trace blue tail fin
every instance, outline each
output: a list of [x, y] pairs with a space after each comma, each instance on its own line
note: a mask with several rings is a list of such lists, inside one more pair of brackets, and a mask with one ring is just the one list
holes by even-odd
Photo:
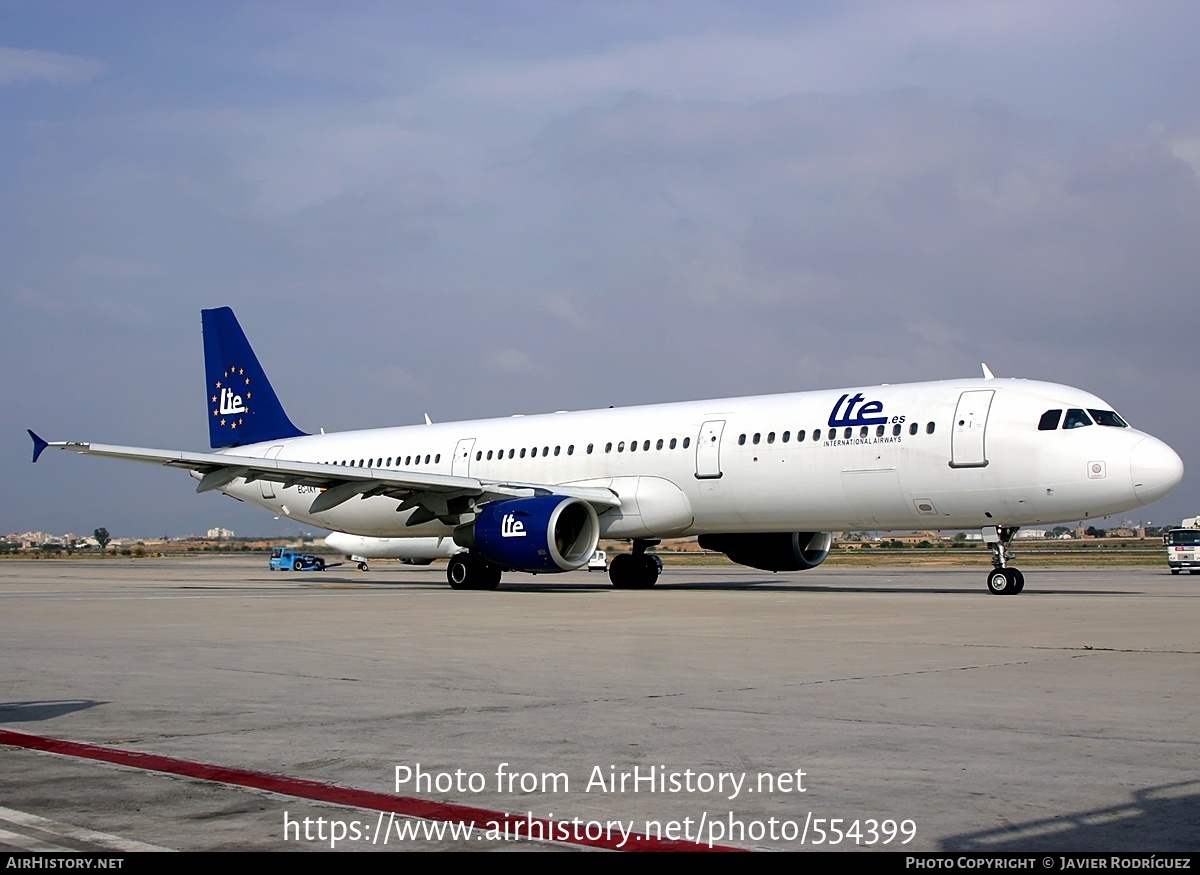
[[232, 310], [226, 307], [202, 311], [203, 334], [210, 441], [212, 448], [223, 448], [305, 435], [290, 420], [279, 401]]

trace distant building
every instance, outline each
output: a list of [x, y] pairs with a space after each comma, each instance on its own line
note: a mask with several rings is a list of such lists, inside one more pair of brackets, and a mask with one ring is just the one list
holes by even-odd
[[228, 540], [233, 538], [235, 533], [231, 530], [217, 527], [218, 528], [212, 528], [207, 531], [207, 536], [209, 539], [224, 540]]

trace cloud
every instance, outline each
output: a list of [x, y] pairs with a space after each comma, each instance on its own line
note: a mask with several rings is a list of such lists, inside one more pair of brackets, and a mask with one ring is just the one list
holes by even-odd
[[42, 81], [70, 85], [80, 85], [106, 73], [107, 65], [94, 59], [52, 52], [4, 47], [0, 47], [0, 85], [22, 82]]
[[516, 374], [523, 373], [533, 373], [535, 368], [530, 356], [525, 351], [511, 348], [501, 348], [490, 353], [485, 360], [485, 366], [504, 373]]

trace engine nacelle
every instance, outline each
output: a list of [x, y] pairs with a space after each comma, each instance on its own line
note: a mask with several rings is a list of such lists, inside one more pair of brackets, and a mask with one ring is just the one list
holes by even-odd
[[582, 499], [552, 495], [490, 502], [482, 507], [473, 523], [456, 529], [454, 539], [457, 544], [469, 548], [488, 561], [503, 568], [533, 573], [554, 573], [578, 569], [587, 563], [595, 551], [599, 539], [600, 525], [594, 508]]
[[798, 532], [794, 533], [712, 534], [700, 535], [698, 542], [703, 549], [722, 552], [735, 563], [772, 572], [808, 570], [821, 564], [827, 556], [831, 545], [831, 534], [823, 532]]

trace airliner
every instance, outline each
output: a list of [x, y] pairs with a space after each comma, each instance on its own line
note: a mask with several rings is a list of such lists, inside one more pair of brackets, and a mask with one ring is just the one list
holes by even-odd
[[370, 559], [383, 558], [396, 559], [403, 564], [418, 565], [427, 565], [440, 558], [448, 558], [464, 549], [453, 542], [453, 537], [402, 537], [390, 538], [370, 537], [339, 532], [332, 532], [323, 540], [327, 546], [347, 556], [362, 571], [368, 571]]
[[1022, 592], [1025, 575], [1010, 563], [1010, 544], [1019, 527], [1107, 516], [1156, 501], [1182, 481], [1183, 462], [1167, 444], [1130, 426], [1100, 397], [1054, 383], [996, 378], [984, 364], [981, 378], [849, 388], [309, 435], [289, 419], [231, 309], [202, 310], [210, 453], [44, 440], [31, 431], [34, 463], [46, 448], [183, 468], [198, 481], [197, 492], [216, 490], [308, 525], [368, 538], [442, 538], [458, 546], [446, 569], [454, 589], [496, 589], [504, 572], [559, 573], [584, 567], [602, 538], [627, 540], [632, 548], [609, 563], [610, 582], [619, 589], [652, 588], [662, 565], [648, 549], [666, 538], [697, 535], [700, 545], [745, 566], [773, 572], [813, 569], [827, 557], [834, 530], [980, 529], [993, 557], [985, 587], [998, 596]]

